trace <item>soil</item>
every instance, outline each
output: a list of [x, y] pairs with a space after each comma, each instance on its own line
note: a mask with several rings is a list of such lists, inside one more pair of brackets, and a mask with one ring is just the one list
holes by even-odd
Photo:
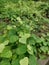
[[46, 59], [42, 60], [38, 59], [37, 61], [39, 65], [49, 65], [49, 57]]

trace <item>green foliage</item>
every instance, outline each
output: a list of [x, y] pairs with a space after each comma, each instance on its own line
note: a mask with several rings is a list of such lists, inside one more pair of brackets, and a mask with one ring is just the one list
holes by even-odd
[[27, 49], [26, 45], [22, 45], [18, 46], [18, 48], [16, 49], [16, 53], [19, 55], [21, 55], [25, 53], [26, 53]]
[[37, 65], [36, 59], [39, 57], [41, 59], [43, 59], [47, 57], [48, 54], [49, 56], [49, 4], [48, 0], [47, 1], [46, 3], [46, 0], [41, 1], [43, 0], [0, 0], [0, 65]]
[[13, 60], [12, 61], [12, 65], [19, 65], [19, 60], [17, 59]]
[[1, 61], [0, 65], [10, 65], [10, 62], [6, 60], [2, 60], [4, 61]]
[[26, 57], [20, 60], [20, 65], [28, 65], [28, 58]]
[[32, 64], [37, 65], [36, 63], [36, 59], [34, 55], [31, 56], [30, 54], [29, 59], [29, 65], [34, 65]]

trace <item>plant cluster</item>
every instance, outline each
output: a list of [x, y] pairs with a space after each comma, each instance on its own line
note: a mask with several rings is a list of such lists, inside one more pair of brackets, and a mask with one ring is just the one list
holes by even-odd
[[48, 7], [49, 3], [48, 2], [36, 1], [38, 2], [30, 0], [25, 1], [25, 0], [24, 1], [20, 0], [10, 0], [12, 1], [8, 0], [0, 0], [0, 65], [37, 65], [36, 59], [38, 58], [42, 59], [48, 57], [49, 55], [49, 5]]

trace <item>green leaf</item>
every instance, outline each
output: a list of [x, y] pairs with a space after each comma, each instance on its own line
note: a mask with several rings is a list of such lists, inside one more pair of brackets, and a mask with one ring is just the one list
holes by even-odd
[[41, 60], [46, 59], [46, 55], [39, 54], [39, 56]]
[[42, 50], [45, 54], [48, 50], [48, 47], [44, 46], [42, 46], [41, 48], [40, 46], [41, 52]]
[[13, 43], [17, 41], [18, 40], [18, 36], [14, 35], [12, 35], [11, 37], [10, 35], [9, 42], [12, 43]]
[[21, 54], [23, 55], [19, 55], [19, 59], [21, 59], [25, 57], [25, 54]]
[[30, 55], [29, 58], [29, 65], [37, 65], [36, 58], [34, 55]]
[[17, 17], [18, 22], [21, 24], [23, 24], [23, 22], [22, 22], [20, 17]]
[[26, 38], [23, 37], [19, 39], [19, 42], [25, 44], [26, 44]]
[[4, 37], [0, 35], [0, 42], [1, 44], [4, 40]]
[[0, 65], [10, 65], [10, 62], [6, 60], [2, 60], [0, 63]]
[[16, 30], [13, 28], [7, 32], [7, 36], [9, 37], [16, 34]]
[[35, 45], [35, 39], [34, 41], [33, 37], [29, 37], [31, 38], [28, 38], [27, 42], [29, 43], [27, 44], [34, 45]]
[[24, 57], [24, 58], [20, 60], [20, 65], [28, 65], [28, 57]]
[[20, 65], [19, 62], [19, 60], [17, 59], [13, 60], [12, 61], [12, 65]]
[[4, 42], [0, 44], [0, 52], [1, 54], [4, 49], [6, 44], [7, 46], [9, 42], [7, 39], [5, 42], [4, 40]]
[[23, 55], [22, 54], [26, 53], [27, 49], [26, 45], [21, 45], [16, 49], [16, 53], [19, 55]]
[[46, 46], [48, 45], [49, 47], [49, 41], [47, 42], [43, 42], [43, 45]]
[[28, 45], [27, 46], [27, 50], [29, 54], [33, 55], [33, 50], [32, 46]]
[[31, 38], [32, 36], [34, 40], [38, 43], [42, 42], [41, 38], [34, 34], [32, 34]]
[[45, 46], [49, 45], [47, 44], [49, 43], [44, 41], [43, 44]]
[[2, 53], [3, 49], [4, 51], [5, 45], [4, 44], [0, 44], [0, 53]]
[[10, 40], [6, 40], [2, 43], [5, 45], [8, 45], [9, 41]]
[[30, 34], [25, 34], [20, 37], [22, 38], [19, 38], [19, 42], [25, 44], [26, 44], [27, 38], [31, 37], [30, 36]]
[[10, 49], [6, 48], [5, 48], [1, 54], [0, 56], [6, 58], [11, 58], [12, 57], [12, 53]]
[[7, 25], [7, 30], [13, 29], [12, 28], [12, 26], [11, 25]]
[[48, 50], [48, 54], [49, 56], [49, 52]]
[[15, 60], [17, 58], [17, 54], [13, 54], [12, 56], [12, 60]]

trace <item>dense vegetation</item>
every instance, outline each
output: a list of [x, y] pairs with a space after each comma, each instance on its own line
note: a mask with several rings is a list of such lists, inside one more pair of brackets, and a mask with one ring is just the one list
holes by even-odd
[[44, 59], [49, 56], [49, 1], [47, 0], [48, 1], [44, 0], [43, 1], [41, 0], [0, 0], [0, 65], [38, 65], [36, 61], [37, 58]]

